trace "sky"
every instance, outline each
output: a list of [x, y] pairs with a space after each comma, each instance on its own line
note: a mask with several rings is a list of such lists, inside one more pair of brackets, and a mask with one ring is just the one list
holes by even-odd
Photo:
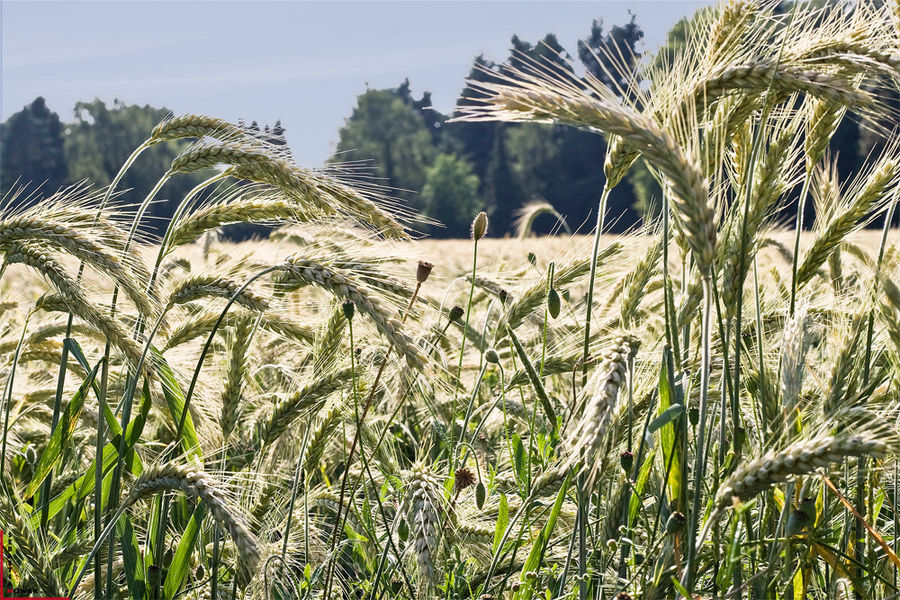
[[554, 1], [290, 2], [193, 2], [151, 1], [57, 2], [1, 0], [0, 11], [0, 117], [4, 120], [40, 95], [63, 121], [70, 121], [76, 101], [98, 98], [110, 103], [117, 98], [129, 104], [165, 106], [177, 114], [194, 113], [273, 124], [280, 118], [296, 160], [304, 166], [319, 166], [334, 153], [339, 130], [354, 108], [356, 96], [368, 88], [395, 87], [408, 77], [415, 97], [429, 90], [436, 110], [451, 112], [477, 54], [499, 62], [508, 58], [512, 34], [534, 43], [552, 31], [571, 54], [576, 55], [576, 41], [589, 35], [592, 19], [602, 19], [607, 27], [628, 22], [630, 10], [644, 31], [646, 49], [657, 49], [673, 24], [711, 1], [666, 0], [577, 2]]

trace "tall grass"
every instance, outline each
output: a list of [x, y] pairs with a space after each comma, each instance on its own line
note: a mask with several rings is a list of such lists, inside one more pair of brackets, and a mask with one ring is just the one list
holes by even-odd
[[[3, 380], [0, 527], [6, 532], [6, 586], [24, 594], [105, 598], [600, 598], [896, 596], [900, 523], [897, 495], [900, 374], [900, 259], [892, 219], [900, 190], [897, 143], [882, 125], [895, 115], [885, 99], [900, 79], [900, 34], [891, 5], [860, 3], [852, 8], [798, 4], [785, 16], [769, 2], [740, 1], [703, 12], [682, 47], [649, 61], [613, 89], [550, 64], [528, 62], [493, 73], [459, 114], [461, 119], [553, 122], [609, 136], [594, 238], [528, 238], [535, 217], [553, 208], [534, 204], [523, 215], [520, 240], [490, 238], [485, 214], [474, 215], [472, 242], [408, 242], [409, 215], [378, 190], [342, 180], [338, 171], [301, 168], [278, 146], [221, 119], [189, 114], [162, 122], [124, 164], [116, 183], [104, 190], [67, 189], [34, 204], [15, 194], [0, 203], [0, 376]], [[661, 219], [611, 242], [603, 233], [608, 196], [640, 156], [663, 185]], [[118, 205], [114, 186], [147, 146], [177, 136], [198, 138], [135, 207]], [[887, 138], [859, 173], [842, 182], [826, 150], [840, 120], [852, 116]], [[169, 178], [211, 165], [220, 171], [183, 198], [161, 241], [145, 236], [145, 209]], [[269, 240], [236, 245], [214, 240], [221, 226], [263, 222], [281, 227]], [[816, 221], [781, 230], [787, 208], [815, 204]], [[874, 222], [881, 234], [860, 231]]]

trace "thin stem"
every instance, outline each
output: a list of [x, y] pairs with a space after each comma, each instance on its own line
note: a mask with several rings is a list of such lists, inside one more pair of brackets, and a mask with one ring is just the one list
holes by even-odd
[[[457, 400], [457, 396], [462, 377], [463, 362], [466, 344], [466, 335], [468, 331], [473, 301], [477, 266], [478, 243], [479, 239], [475, 238], [473, 246], [473, 254], [472, 271], [468, 302], [467, 301], [466, 315], [459, 356], [458, 367], [455, 380], [454, 391], [450, 414], [451, 424], [455, 421]], [[454, 471], [456, 450], [454, 446], [450, 453], [451, 458], [450, 465], [451, 474]]]
[[598, 210], [597, 221], [595, 229], [590, 272], [587, 294], [587, 300], [585, 322], [585, 332], [583, 345], [582, 386], [586, 385], [587, 377], [587, 369], [590, 350], [590, 338], [592, 309], [594, 286], [596, 275], [600, 241], [602, 234], [608, 197], [611, 189], [606, 181], [603, 191], [602, 191]]
[[706, 460], [706, 433], [708, 414], [708, 401], [710, 357], [711, 280], [708, 274], [703, 276], [703, 307], [702, 311], [701, 360], [699, 409], [699, 422], [696, 439], [696, 453], [694, 469], [694, 481], [692, 507], [690, 515], [690, 523], [687, 533], [687, 554], [686, 567], [682, 583], [688, 591], [693, 591], [696, 566], [696, 552], [695, 543], [701, 503], [702, 487], [704, 479]]
[[14, 378], [19, 358], [24, 342], [25, 334], [27, 330], [29, 322], [35, 311], [33, 308], [26, 317], [13, 359], [7, 380], [5, 390], [5, 414], [2, 438], [2, 447], [0, 447], [0, 478], [2, 478], [5, 471], [7, 440], [10, 410], [11, 406], [14, 382]]

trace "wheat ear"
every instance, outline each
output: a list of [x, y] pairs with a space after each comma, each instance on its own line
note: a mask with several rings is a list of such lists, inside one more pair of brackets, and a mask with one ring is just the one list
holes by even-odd
[[238, 318], [232, 331], [228, 363], [222, 395], [222, 404], [219, 421], [224, 436], [227, 441], [241, 415], [241, 409], [240, 402], [248, 365], [250, 345], [251, 345], [255, 319], [249, 315], [244, 314]]
[[593, 488], [602, 460], [602, 451], [607, 439], [606, 434], [617, 402], [620, 387], [624, 384], [630, 360], [634, 357], [640, 344], [637, 339], [629, 335], [617, 337], [612, 347], [606, 351], [602, 360], [585, 389], [588, 395], [585, 409], [572, 434], [570, 463], [581, 462], [587, 475], [586, 484], [588, 490]]
[[228, 501], [223, 491], [218, 488], [212, 478], [207, 474], [188, 465], [170, 464], [145, 468], [142, 474], [131, 487], [128, 495], [123, 501], [120, 512], [132, 505], [142, 498], [160, 491], [171, 490], [181, 491], [197, 499], [203, 500], [220, 526], [227, 531], [233, 540], [240, 556], [237, 573], [241, 587], [245, 587], [256, 573], [260, 560], [260, 554], [258, 542], [243, 518]]
[[389, 312], [376, 297], [372, 296], [365, 288], [350, 277], [341, 273], [337, 270], [322, 263], [297, 257], [288, 260], [286, 271], [306, 282], [320, 287], [334, 294], [338, 297], [352, 301], [357, 309], [368, 315], [375, 324], [380, 333], [390, 341], [406, 359], [410, 366], [420, 370], [425, 367], [426, 359], [421, 350], [404, 331], [399, 321], [391, 316]]
[[268, 301], [248, 288], [239, 294], [235, 295], [241, 288], [242, 284], [228, 277], [213, 275], [194, 275], [180, 282], [171, 293], [168, 301], [168, 305], [182, 304], [206, 297], [215, 297], [227, 299], [234, 298], [234, 301], [253, 311], [264, 312], [270, 307]]
[[703, 534], [698, 538], [698, 547], [702, 544], [707, 534], [723, 510], [736, 501], [745, 502], [757, 494], [777, 484], [789, 481], [792, 477], [811, 473], [820, 468], [825, 468], [835, 463], [840, 463], [849, 457], [883, 458], [899, 448], [896, 434], [879, 437], [868, 434], [840, 434], [820, 436], [812, 439], [797, 441], [780, 450], [771, 450], [761, 457], [743, 464], [720, 486], [713, 502], [713, 510], [707, 519]]

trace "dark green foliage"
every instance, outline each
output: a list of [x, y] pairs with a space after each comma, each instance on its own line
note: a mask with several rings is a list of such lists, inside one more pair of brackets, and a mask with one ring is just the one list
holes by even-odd
[[57, 114], [50, 111], [47, 107], [43, 97], [38, 97], [32, 103], [10, 117], [0, 127], [0, 196], [4, 195], [17, 184], [36, 186], [42, 184], [44, 195], [49, 195], [69, 181], [68, 172], [63, 150], [63, 126]]

